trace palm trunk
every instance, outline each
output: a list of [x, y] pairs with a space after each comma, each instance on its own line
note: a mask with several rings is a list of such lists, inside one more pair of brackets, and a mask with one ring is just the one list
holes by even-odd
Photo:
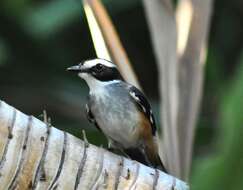
[[213, 0], [179, 0], [176, 11], [175, 11], [171, 0], [143, 0], [145, 10], [157, 61], [160, 79], [159, 83], [161, 102], [161, 122], [163, 129], [160, 138], [160, 149], [161, 155], [168, 169], [172, 174], [187, 181], [190, 175], [195, 128], [202, 94], [203, 78], [206, 55], [207, 39], [212, 8], [212, 4]]
[[84, 190], [93, 189], [144, 189], [148, 190], [156, 189], [160, 190], [169, 189], [188, 189], [188, 186], [183, 182], [175, 178], [160, 171], [150, 168], [139, 163], [114, 154], [83, 141], [67, 133], [50, 126], [32, 116], [28, 116], [3, 102], [0, 101], [0, 190], [11, 189], [37, 189], [41, 190], [50, 189], [80, 189]]

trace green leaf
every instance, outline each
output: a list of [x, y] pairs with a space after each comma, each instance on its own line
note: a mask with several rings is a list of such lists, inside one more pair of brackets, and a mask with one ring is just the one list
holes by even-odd
[[242, 189], [243, 185], [243, 128], [243, 56], [242, 58], [229, 87], [225, 88], [220, 109], [220, 125], [221, 123], [220, 133], [218, 141], [218, 150], [215, 156], [210, 158], [204, 159], [203, 162], [198, 163], [193, 180], [192, 189], [203, 190], [216, 190], [214, 189], [227, 190]]

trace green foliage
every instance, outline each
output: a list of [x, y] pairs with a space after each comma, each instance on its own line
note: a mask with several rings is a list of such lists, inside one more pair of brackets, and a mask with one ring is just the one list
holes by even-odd
[[6, 46], [6, 44], [3, 39], [0, 39], [0, 66], [6, 63], [6, 62], [8, 55], [8, 50]]
[[212, 189], [229, 190], [227, 189], [235, 190], [242, 189], [243, 185], [243, 145], [243, 88], [242, 82], [243, 80], [243, 56], [240, 63], [235, 72], [235, 75], [230, 83], [229, 87], [225, 89], [220, 108], [220, 134], [218, 138], [218, 152], [214, 157], [210, 157], [199, 163], [199, 161], [195, 171], [195, 176], [193, 177], [193, 181], [192, 188], [199, 190], [208, 190]]

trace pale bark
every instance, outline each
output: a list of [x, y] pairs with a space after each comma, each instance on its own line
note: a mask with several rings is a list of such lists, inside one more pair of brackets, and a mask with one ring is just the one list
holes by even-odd
[[179, 93], [179, 99], [178, 122], [179, 147], [181, 158], [181, 169], [182, 173], [180, 177], [183, 179], [188, 179], [190, 174], [195, 129], [202, 95], [203, 78], [207, 49], [207, 39], [211, 15], [212, 5], [212, 0], [180, 0], [177, 10], [178, 45], [179, 71], [178, 75]]
[[[161, 110], [162, 114], [161, 118], [163, 127], [164, 141], [165, 147], [164, 152], [167, 154], [166, 159], [166, 163], [169, 167], [169, 171], [178, 177], [184, 179], [188, 179], [191, 166], [191, 162], [195, 127], [202, 93], [203, 75], [203, 71], [206, 54], [206, 45], [212, 6], [212, 0], [180, 0], [176, 13], [173, 9], [171, 0], [144, 0], [144, 5], [151, 34], [151, 38], [153, 43], [159, 69], [160, 73]], [[176, 14], [176, 22], [175, 21], [175, 12]]]
[[108, 14], [102, 4], [99, 0], [83, 0], [84, 9], [88, 22], [94, 46], [95, 46], [96, 53], [99, 58], [104, 58], [113, 61], [118, 67], [120, 72], [124, 79], [138, 88], [141, 89], [141, 87], [138, 81], [135, 73], [131, 65], [128, 57], [123, 47], [119, 37], [114, 26], [113, 25], [111, 20]]
[[[147, 19], [150, 30], [151, 36], [158, 65], [159, 73], [159, 80], [161, 103], [161, 121], [162, 127], [161, 142], [160, 141], [161, 156], [166, 158], [162, 160], [165, 160], [166, 166], [172, 174], [179, 177], [181, 173], [180, 158], [178, 144], [177, 124], [178, 104], [178, 94], [177, 57], [176, 49], [177, 47], [177, 38], [175, 17], [172, 5], [170, 0], [144, 0], [144, 6]], [[164, 148], [161, 146], [164, 145]]]
[[179, 190], [188, 189], [188, 186], [183, 182], [175, 178], [160, 171], [150, 168], [139, 163], [114, 154], [83, 141], [67, 133], [50, 126], [32, 116], [28, 116], [13, 108], [0, 100], [0, 190], [10, 189], [18, 189], [22, 190], [29, 189], [36, 189], [40, 190], [53, 189], [78, 189], [82, 190], [95, 189], [118, 189], [122, 190], [129, 189], [150, 190], [154, 189], [163, 190], [175, 189]]

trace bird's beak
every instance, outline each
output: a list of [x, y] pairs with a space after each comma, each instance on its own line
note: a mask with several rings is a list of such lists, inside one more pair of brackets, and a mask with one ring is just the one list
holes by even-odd
[[76, 72], [77, 73], [82, 72], [82, 67], [81, 69], [80, 65], [75, 65], [73, 66], [72, 66], [68, 68], [67, 67], [67, 71]]

